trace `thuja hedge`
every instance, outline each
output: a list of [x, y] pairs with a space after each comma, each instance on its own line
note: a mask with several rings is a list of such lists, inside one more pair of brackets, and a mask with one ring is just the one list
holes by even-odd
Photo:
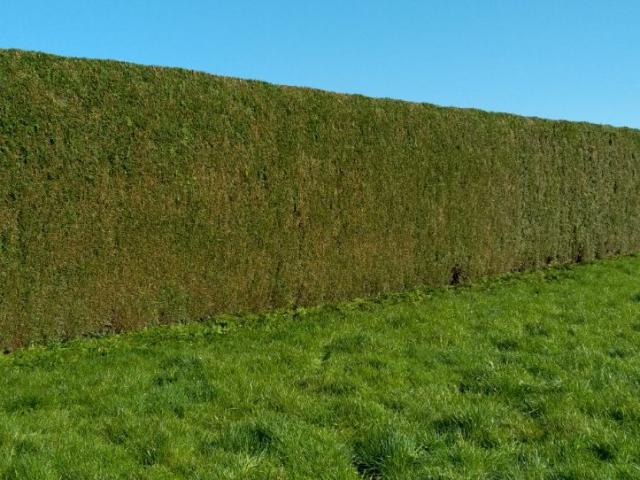
[[583, 261], [640, 250], [640, 131], [538, 119], [339, 94], [219, 77], [185, 70], [138, 66], [118, 62], [71, 59], [11, 50], [0, 52], [0, 348], [11, 349], [26, 343], [203, 318], [218, 312], [235, 312], [320, 303], [423, 285], [438, 286], [498, 273], [557, 263]]

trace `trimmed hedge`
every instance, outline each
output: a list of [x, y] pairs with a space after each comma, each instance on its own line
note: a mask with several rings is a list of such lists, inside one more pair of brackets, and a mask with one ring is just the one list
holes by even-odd
[[438, 286], [498, 273], [640, 251], [640, 131], [375, 99], [219, 77], [185, 70], [147, 67], [108, 61], [82, 60], [11, 50], [0, 53], [0, 348], [14, 348], [27, 343], [206, 317], [217, 312], [236, 312], [326, 302], [423, 285]]

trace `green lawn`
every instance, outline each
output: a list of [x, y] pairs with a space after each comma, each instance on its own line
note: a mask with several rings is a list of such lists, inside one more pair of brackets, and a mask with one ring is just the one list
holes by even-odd
[[414, 291], [407, 294], [283, 314], [215, 318], [205, 323], [149, 329], [143, 332], [29, 349], [0, 357], [0, 479], [170, 479], [264, 478], [391, 479], [504, 478], [575, 479], [640, 478], [640, 256], [511, 276], [459, 288]]

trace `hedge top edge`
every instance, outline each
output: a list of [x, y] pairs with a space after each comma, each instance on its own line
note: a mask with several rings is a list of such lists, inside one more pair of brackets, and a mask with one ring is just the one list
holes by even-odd
[[65, 60], [99, 62], [127, 65], [134, 68], [148, 68], [162, 70], [171, 70], [180, 71], [190, 74], [242, 82], [271, 85], [279, 88], [294, 89], [319, 92], [339, 96], [364, 98], [373, 101], [386, 101], [425, 106], [438, 109], [465, 111], [519, 118], [536, 121], [577, 124], [596, 126], [608, 129], [640, 131], [640, 129], [623, 125], [618, 125], [582, 120], [570, 120], [558, 118], [556, 119], [533, 115], [525, 115], [509, 112], [484, 109], [472, 107], [463, 107], [414, 101], [391, 97], [380, 97], [361, 94], [356, 92], [348, 93], [301, 85], [281, 84], [258, 79], [221, 75], [201, 70], [184, 67], [142, 63], [131, 61], [113, 59], [63, 55], [33, 50], [27, 50], [16, 48], [0, 48], [0, 55], [16, 55], [39, 56], [44, 58]]

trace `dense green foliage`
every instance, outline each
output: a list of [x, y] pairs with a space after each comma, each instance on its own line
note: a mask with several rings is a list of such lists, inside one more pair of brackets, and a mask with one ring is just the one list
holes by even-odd
[[242, 317], [218, 316], [204, 323], [152, 328], [145, 331], [25, 349], [0, 358], [0, 479], [15, 479], [339, 479], [638, 479], [640, 473], [640, 256], [565, 269], [546, 269], [463, 287], [413, 291], [403, 295], [286, 313]]
[[217, 77], [191, 71], [137, 66], [123, 63], [72, 59], [11, 50], [0, 52], [0, 347], [14, 347], [28, 342], [207, 317], [217, 312], [234, 312], [320, 303], [423, 285], [440, 285], [557, 262], [562, 263], [640, 251], [640, 131], [519, 117], [352, 96]]

